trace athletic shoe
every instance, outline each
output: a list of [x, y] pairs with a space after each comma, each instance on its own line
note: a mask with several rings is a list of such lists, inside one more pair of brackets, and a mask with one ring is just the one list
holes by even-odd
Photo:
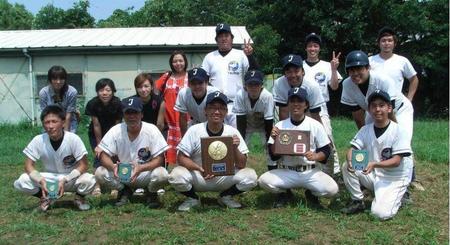
[[286, 192], [280, 193], [277, 196], [275, 201], [273, 205], [274, 208], [281, 208], [286, 206], [289, 202], [293, 200], [294, 196], [291, 190], [289, 188]]
[[403, 196], [401, 200], [401, 207], [412, 204], [413, 202], [413, 201], [410, 195], [410, 191], [407, 189]]
[[43, 212], [47, 211], [50, 206], [52, 203], [52, 202], [49, 198], [43, 197], [40, 198], [39, 210]]
[[305, 193], [305, 195], [307, 203], [318, 208], [323, 208], [323, 207], [320, 203], [320, 201], [318, 197], [312, 194], [312, 192], [310, 190], [306, 190]]
[[425, 189], [421, 183], [419, 181], [415, 180], [416, 181], [412, 181], [410, 184], [410, 186], [414, 189], [421, 191], [425, 191]]
[[139, 188], [135, 190], [135, 195], [144, 195], [145, 191], [143, 188]]
[[345, 208], [341, 209], [341, 212], [347, 214], [352, 214], [364, 211], [365, 209], [365, 205], [363, 201], [361, 200], [352, 200], [352, 202]]
[[241, 204], [233, 199], [231, 195], [226, 195], [228, 196], [223, 196], [218, 199], [218, 202], [219, 204], [228, 208], [241, 208], [242, 206]]
[[189, 197], [178, 207], [178, 211], [186, 212], [191, 210], [189, 209], [200, 206], [200, 201], [201, 200]]
[[73, 203], [74, 201], [74, 205], [81, 211], [86, 211], [90, 209], [90, 205], [89, 204], [85, 199], [83, 196], [76, 194]]
[[118, 192], [117, 199], [115, 205], [117, 207], [123, 206], [129, 202], [129, 198], [132, 196], [133, 192], [130, 187], [126, 186], [124, 186], [124, 188]]
[[158, 199], [158, 194], [153, 192], [147, 192], [146, 197], [146, 204], [148, 208], [153, 208], [151, 209], [157, 208], [161, 206], [161, 204]]

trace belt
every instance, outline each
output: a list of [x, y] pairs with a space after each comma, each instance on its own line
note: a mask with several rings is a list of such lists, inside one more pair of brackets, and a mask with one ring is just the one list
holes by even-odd
[[312, 165], [306, 165], [292, 166], [280, 165], [278, 166], [282, 169], [287, 169], [292, 170], [298, 172], [302, 172], [313, 169], [317, 166], [314, 164], [310, 164]]

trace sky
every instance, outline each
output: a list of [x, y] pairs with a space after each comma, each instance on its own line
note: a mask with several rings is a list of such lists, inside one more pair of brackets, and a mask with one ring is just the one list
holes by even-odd
[[[112, 14], [115, 9], [122, 9], [124, 10], [129, 7], [134, 7], [134, 10], [137, 10], [144, 6], [145, 0], [89, 0], [90, 4], [89, 12], [97, 21], [101, 19], [106, 19]], [[55, 6], [66, 10], [72, 7], [74, 2], [78, 2], [78, 0], [7, 0], [10, 4], [18, 3], [24, 5], [26, 9], [35, 15], [40, 9], [48, 4], [52, 4]]]

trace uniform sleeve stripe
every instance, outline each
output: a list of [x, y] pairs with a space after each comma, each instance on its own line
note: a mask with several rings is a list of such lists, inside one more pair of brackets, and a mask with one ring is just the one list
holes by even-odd
[[177, 148], [179, 152], [180, 151], [187, 156], [190, 157], [190, 155], [187, 150], [182, 147], [178, 146]]
[[340, 102], [343, 104], [351, 106], [356, 106], [359, 104], [353, 103], [352, 103], [341, 100]]
[[31, 152], [26, 149], [22, 151], [24, 152], [23, 153], [29, 158], [35, 162], [38, 160], [38, 157], [33, 155]]
[[363, 147], [359, 146], [356, 142], [351, 142], [351, 145], [359, 150]]
[[169, 145], [167, 145], [161, 149], [154, 154], [152, 155], [152, 159], [153, 158], [168, 150], [169, 149]]
[[406, 148], [404, 149], [399, 149], [392, 152], [392, 155], [396, 154], [409, 153], [413, 153], [411, 149]]

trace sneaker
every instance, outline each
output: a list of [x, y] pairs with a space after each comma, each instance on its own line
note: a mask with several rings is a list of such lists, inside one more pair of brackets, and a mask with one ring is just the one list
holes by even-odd
[[289, 188], [286, 192], [280, 193], [277, 196], [275, 201], [273, 205], [274, 208], [281, 208], [286, 206], [289, 202], [293, 200], [294, 196], [291, 190]]
[[129, 202], [129, 198], [132, 196], [133, 192], [130, 187], [125, 186], [122, 190], [119, 191], [117, 196], [117, 200], [115, 204], [116, 207], [119, 207], [124, 205], [128, 203]]
[[364, 211], [365, 207], [365, 205], [363, 201], [361, 200], [352, 200], [352, 202], [345, 208], [341, 209], [341, 212], [347, 214], [352, 214]]
[[157, 208], [161, 206], [161, 204], [158, 199], [158, 194], [154, 192], [148, 192], [146, 195], [146, 204], [148, 208], [153, 208], [151, 209]]
[[50, 206], [52, 203], [52, 202], [49, 198], [43, 197], [40, 198], [39, 210], [43, 212], [47, 211]]
[[402, 207], [408, 205], [412, 204], [413, 202], [412, 198], [411, 198], [409, 190], [406, 190], [406, 191], [403, 196], [401, 200], [401, 205]]
[[83, 196], [76, 194], [73, 203], [74, 201], [74, 205], [81, 211], [86, 211], [90, 209], [90, 205], [89, 204]]
[[425, 191], [425, 189], [421, 183], [419, 181], [415, 180], [416, 181], [412, 181], [410, 184], [410, 186], [414, 189], [421, 191]]
[[139, 188], [135, 190], [135, 194], [140, 196], [144, 195], [145, 191], [143, 188]]
[[200, 201], [201, 200], [189, 197], [178, 207], [178, 211], [186, 212], [191, 210], [189, 209], [200, 206]]
[[233, 199], [231, 195], [226, 195], [228, 196], [223, 196], [218, 199], [218, 202], [219, 204], [228, 208], [241, 208], [242, 206], [241, 204]]
[[313, 193], [309, 190], [306, 190], [305, 193], [306, 201], [311, 205], [319, 208], [323, 208], [323, 207], [320, 203], [320, 201], [318, 197], [312, 194]]

